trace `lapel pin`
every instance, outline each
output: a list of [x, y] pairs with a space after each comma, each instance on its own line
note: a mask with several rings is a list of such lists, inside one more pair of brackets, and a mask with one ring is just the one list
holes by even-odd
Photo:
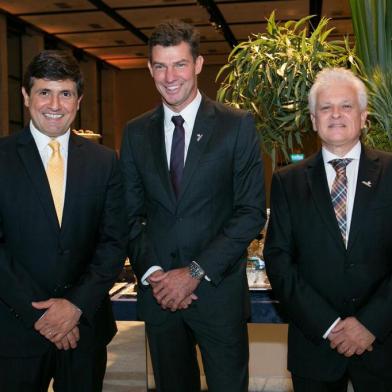
[[362, 184], [370, 188], [372, 187], [372, 185], [371, 181], [362, 181]]
[[203, 135], [204, 134], [197, 134], [196, 136], [197, 142], [198, 142], [202, 139]]

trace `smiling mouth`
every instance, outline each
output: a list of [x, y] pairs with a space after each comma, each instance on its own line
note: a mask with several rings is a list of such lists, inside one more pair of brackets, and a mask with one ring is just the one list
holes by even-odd
[[180, 89], [181, 85], [177, 85], [173, 86], [166, 86], [165, 88], [168, 93], [172, 93], [178, 91]]
[[45, 118], [52, 119], [59, 119], [63, 117], [65, 115], [61, 114], [55, 114], [45, 113], [44, 116]]
[[339, 124], [332, 124], [328, 125], [328, 128], [342, 128], [346, 127], [345, 124], [337, 123]]

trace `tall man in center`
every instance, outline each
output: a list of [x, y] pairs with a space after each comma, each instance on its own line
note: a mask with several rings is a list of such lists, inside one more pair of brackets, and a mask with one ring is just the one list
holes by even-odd
[[157, 390], [163, 392], [189, 392], [200, 391], [200, 379], [195, 350], [196, 343], [200, 346], [209, 392], [248, 391], [248, 338], [246, 321], [249, 315], [249, 301], [246, 274], [246, 250], [249, 243], [260, 231], [265, 221], [264, 206], [263, 169], [253, 118], [249, 113], [233, 109], [212, 101], [198, 91], [196, 78], [202, 69], [203, 59], [199, 54], [199, 36], [192, 26], [174, 21], [159, 25], [151, 36], [149, 44], [149, 69], [162, 99], [162, 105], [128, 123], [125, 130], [121, 155], [126, 192], [130, 242], [129, 256], [140, 283], [138, 297], [139, 314], [146, 324]]

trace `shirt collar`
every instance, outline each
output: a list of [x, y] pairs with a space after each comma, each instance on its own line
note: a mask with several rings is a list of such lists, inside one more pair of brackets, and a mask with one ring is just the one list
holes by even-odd
[[165, 129], [169, 128], [174, 125], [171, 120], [172, 116], [176, 116], [181, 115], [187, 125], [188, 129], [192, 130], [193, 128], [196, 117], [199, 107], [201, 103], [202, 97], [198, 89], [196, 96], [192, 102], [185, 107], [180, 113], [172, 111], [167, 105], [163, 104], [164, 112], [164, 123]]
[[[35, 127], [32, 121], [30, 121], [30, 130], [39, 151], [40, 152], [41, 152], [46, 148], [48, 144], [53, 138], [50, 137], [44, 134]], [[61, 149], [67, 151], [69, 142], [70, 133], [70, 129], [68, 129], [67, 132], [60, 136], [55, 139], [60, 143]]]
[[322, 148], [322, 154], [324, 163], [326, 164], [330, 161], [334, 159], [340, 159], [349, 158], [353, 160], [358, 160], [360, 159], [361, 149], [361, 144], [359, 140], [355, 145], [345, 156], [341, 157], [334, 154], [329, 151], [323, 147]]

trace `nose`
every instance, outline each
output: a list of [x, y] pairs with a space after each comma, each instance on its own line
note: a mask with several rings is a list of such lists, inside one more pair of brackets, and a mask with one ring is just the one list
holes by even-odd
[[167, 67], [165, 76], [166, 82], [171, 83], [169, 82], [173, 82], [176, 78], [176, 73], [174, 68], [172, 67]]
[[60, 100], [58, 95], [54, 94], [50, 96], [49, 108], [52, 110], [58, 110], [60, 107]]
[[332, 116], [333, 118], [337, 118], [340, 117], [340, 108], [338, 106], [334, 106], [332, 109]]

